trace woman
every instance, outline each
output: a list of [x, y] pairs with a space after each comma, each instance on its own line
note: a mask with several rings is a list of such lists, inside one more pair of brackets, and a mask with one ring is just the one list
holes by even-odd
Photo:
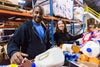
[[56, 31], [54, 35], [54, 38], [57, 45], [58, 46], [60, 46], [60, 44], [67, 43], [73, 43], [73, 41], [77, 40], [77, 39], [82, 37], [82, 34], [81, 34], [74, 36], [70, 35], [67, 31], [66, 24], [62, 21], [64, 20], [60, 20], [57, 22]]

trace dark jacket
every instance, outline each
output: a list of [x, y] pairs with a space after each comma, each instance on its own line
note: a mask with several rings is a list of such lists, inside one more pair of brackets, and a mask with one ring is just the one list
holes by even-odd
[[43, 26], [45, 31], [44, 35], [44, 39], [42, 41], [40, 38], [36, 30], [33, 26], [32, 21], [28, 21], [26, 22], [19, 27], [12, 38], [11, 39], [9, 43], [8, 42], [7, 51], [9, 57], [10, 57], [16, 52], [20, 51], [29, 55], [28, 58], [29, 59], [34, 59], [36, 55], [37, 55], [45, 51], [52, 46], [50, 44], [49, 42], [50, 38], [49, 39], [49, 34], [48, 29], [47, 31], [43, 24], [41, 25]]
[[67, 32], [64, 33], [60, 32], [55, 32], [54, 37], [55, 41], [58, 46], [61, 44], [67, 43], [71, 44], [77, 39], [82, 37], [82, 34], [81, 34], [74, 36], [73, 36]]

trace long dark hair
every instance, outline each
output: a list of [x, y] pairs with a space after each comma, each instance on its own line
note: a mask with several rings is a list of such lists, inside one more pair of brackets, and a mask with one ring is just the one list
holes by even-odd
[[59, 21], [63, 22], [64, 26], [64, 32], [67, 32], [66, 23], [61, 19], [57, 22], [56, 27], [56, 31], [58, 32], [62, 32], [58, 27], [58, 23]]

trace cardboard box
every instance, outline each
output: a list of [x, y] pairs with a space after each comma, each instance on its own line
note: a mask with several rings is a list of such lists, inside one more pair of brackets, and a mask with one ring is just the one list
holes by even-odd
[[91, 63], [91, 62], [82, 61], [78, 60], [79, 65], [80, 64], [83, 64], [87, 66], [88, 67], [100, 67], [100, 64]]

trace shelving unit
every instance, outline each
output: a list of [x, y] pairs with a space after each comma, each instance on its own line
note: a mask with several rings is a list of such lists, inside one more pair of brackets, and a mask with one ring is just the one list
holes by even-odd
[[[26, 12], [10, 11], [10, 10], [4, 10], [4, 9], [0, 9], [0, 20], [2, 24], [4, 22], [6, 25], [8, 22], [12, 22], [13, 23], [13, 26], [10, 27], [9, 25], [8, 26], [1, 25], [0, 28], [13, 28], [13, 27], [16, 28], [18, 24], [20, 24], [22, 22], [23, 23], [23, 21], [26, 21], [22, 19], [31, 19], [33, 17], [29, 13], [26, 13]], [[20, 20], [16, 20], [17, 18], [20, 18]], [[14, 24], [16, 24], [17, 23], [17, 25], [15, 25], [15, 27], [14, 27]], [[15, 22], [17, 22], [15, 23]]]
[[66, 19], [62, 18], [58, 18], [53, 16], [43, 16], [44, 19], [50, 20], [54, 20], [59, 21], [57, 20], [63, 19], [63, 21], [72, 23], [79, 22], [79, 21]]
[[[0, 9], [0, 29], [2, 29], [2, 32], [0, 33], [4, 33], [2, 34], [4, 35], [0, 35], [2, 37], [3, 36], [4, 38], [8, 37], [10, 37], [8, 36], [12, 34], [11, 31], [14, 30], [12, 31], [16, 30], [19, 25], [25, 21], [25, 20], [22, 19], [31, 19], [32, 17], [29, 13], [20, 11], [15, 11], [4, 9]], [[2, 43], [5, 43], [4, 39], [3, 41], [0, 41], [0, 45], [2, 45]], [[5, 33], [5, 29], [7, 33], [9, 31], [10, 31], [9, 34], [4, 34]], [[20, 17], [20, 20], [17, 20], [15, 19], [19, 19]], [[0, 3], [1, 3], [1, 2], [0, 1]]]
[[17, 17], [24, 18], [22, 17], [27, 18], [31, 18], [31, 15], [29, 13], [23, 12], [19, 12], [15, 11], [17, 12], [8, 10], [1, 10], [0, 8], [0, 17], [1, 19], [4, 15], [5, 18], [13, 17]]
[[[53, 34], [54, 33], [53, 30], [54, 28], [53, 28], [54, 25], [53, 25], [53, 22], [55, 19], [57, 22], [58, 20], [63, 19], [67, 23], [68, 22], [68, 23], [71, 23], [71, 30], [72, 30], [72, 34], [75, 34], [73, 32], [76, 31], [74, 29], [76, 27], [74, 25], [75, 22], [80, 22], [80, 21], [74, 20], [74, 18], [73, 19], [67, 19], [67, 18], [58, 18], [58, 17], [55, 17], [53, 16], [53, 2], [54, 0], [49, 0], [49, 1], [48, 0], [44, 0], [44, 1], [39, 0], [42, 2], [38, 4], [41, 5], [44, 4], [44, 2], [46, 2], [46, 6], [48, 2], [49, 2], [50, 7], [46, 7], [51, 9], [49, 9], [50, 10], [50, 15], [49, 16], [43, 16], [44, 19], [50, 20], [51, 27], [52, 29], [51, 29], [52, 34], [51, 34], [52, 35], [52, 44], [53, 44]], [[82, 6], [82, 4], [78, 2], [78, 0], [73, 0], [75, 3], [79, 4], [80, 6]], [[47, 2], [48, 1], [48, 2]], [[82, 24], [83, 24], [83, 23]]]

